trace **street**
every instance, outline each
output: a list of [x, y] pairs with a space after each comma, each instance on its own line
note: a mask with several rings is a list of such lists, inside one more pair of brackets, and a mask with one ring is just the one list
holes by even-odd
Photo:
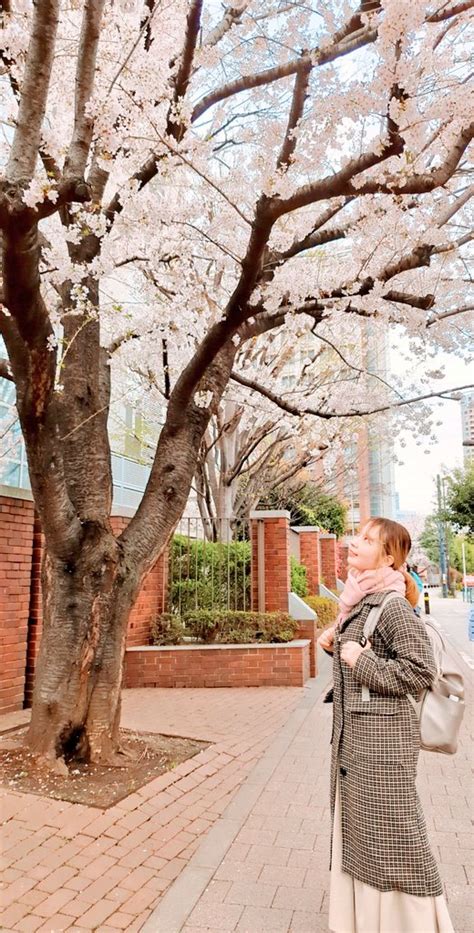
[[469, 641], [468, 622], [469, 614], [472, 604], [463, 602], [461, 598], [443, 598], [438, 595], [439, 591], [434, 591], [433, 595], [430, 591], [430, 613], [433, 619], [440, 623], [441, 627], [461, 654], [469, 668], [474, 669], [474, 643]]

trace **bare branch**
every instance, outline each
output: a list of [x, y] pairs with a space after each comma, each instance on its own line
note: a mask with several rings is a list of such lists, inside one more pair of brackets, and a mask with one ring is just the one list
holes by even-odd
[[348, 161], [339, 171], [320, 180], [303, 186], [292, 195], [285, 199], [274, 197], [271, 204], [271, 213], [275, 220], [284, 215], [321, 200], [336, 197], [360, 194], [362, 189], [352, 183], [354, 178], [371, 168], [396, 155], [400, 155], [403, 150], [403, 142], [397, 134], [391, 134], [391, 138], [383, 141], [380, 153], [373, 151], [364, 153]]
[[9, 381], [14, 382], [14, 377], [9, 364], [8, 360], [4, 359], [5, 358], [0, 358], [0, 377]]
[[464, 0], [458, 3], [453, 6], [443, 5], [441, 9], [432, 14], [426, 18], [426, 21], [430, 23], [439, 23], [456, 16], [473, 8], [474, 6], [474, 0]]
[[430, 327], [445, 319], [469, 312], [474, 311], [474, 305], [466, 305], [459, 308], [439, 313], [435, 315], [427, 321], [427, 327]]
[[84, 8], [82, 25], [78, 53], [75, 87], [75, 119], [72, 139], [65, 162], [64, 175], [81, 178], [84, 174], [92, 138], [94, 121], [92, 117], [85, 112], [93, 93], [95, 72], [101, 25], [105, 0], [86, 0]]
[[18, 115], [10, 154], [5, 173], [9, 182], [17, 183], [21, 181], [27, 183], [32, 179], [41, 142], [41, 131], [45, 113], [53, 60], [59, 13], [59, 0], [43, 0], [34, 4], [33, 23], [22, 85], [22, 91]]
[[411, 294], [395, 290], [391, 290], [382, 296], [384, 300], [408, 305], [412, 307], [424, 310], [428, 310], [432, 308], [435, 302], [435, 295], [429, 294], [422, 296], [411, 295]]
[[328, 411], [311, 407], [299, 407], [283, 399], [275, 393], [253, 380], [248, 379], [232, 370], [231, 379], [257, 392], [272, 402], [281, 409], [297, 417], [302, 417], [308, 414], [326, 420], [330, 420], [334, 418], [351, 418], [366, 417], [373, 414], [379, 413], [433, 398], [445, 398], [459, 392], [474, 388], [474, 385], [467, 385], [443, 391], [433, 392], [407, 399], [403, 399], [363, 411], [352, 409], [345, 412]]
[[277, 160], [277, 169], [286, 170], [290, 165], [297, 143], [296, 129], [303, 113], [311, 73], [313, 65], [309, 60], [302, 69], [298, 71], [295, 80], [292, 99], [285, 136], [281, 150]]
[[249, 4], [249, 0], [242, 0], [242, 1], [226, 8], [223, 17], [206, 38], [203, 43], [203, 48], [211, 48], [215, 46], [234, 25], [239, 24], [245, 11]]
[[347, 40], [337, 41], [323, 50], [318, 49], [294, 59], [283, 65], [250, 75], [246, 75], [214, 90], [199, 101], [192, 113], [191, 122], [195, 122], [209, 109], [216, 104], [240, 93], [273, 83], [295, 74], [309, 64], [319, 66], [326, 64], [350, 53], [376, 40], [377, 30], [366, 28], [352, 43]]
[[399, 393], [384, 379], [376, 373], [361, 368], [356, 366], [347, 359], [336, 345], [326, 337], [324, 337], [316, 331], [316, 325], [314, 325], [311, 331], [317, 339], [329, 346], [339, 357], [346, 366], [356, 372], [362, 375], [367, 375], [379, 381], [391, 390], [395, 391], [401, 397]]
[[467, 187], [465, 191], [457, 198], [455, 199], [453, 203], [448, 205], [438, 218], [436, 224], [438, 228], [440, 228], [449, 222], [453, 217], [474, 195], [474, 184]]
[[191, 75], [197, 40], [200, 28], [203, 0], [192, 0], [187, 17], [184, 45], [178, 69], [173, 81], [174, 88], [173, 105], [168, 116], [168, 133], [177, 141], [181, 141], [187, 127], [176, 116], [176, 106], [186, 93]]
[[345, 193], [366, 194], [384, 193], [393, 195], [414, 194], [421, 194], [430, 192], [443, 185], [451, 178], [459, 164], [463, 155], [474, 136], [474, 122], [462, 130], [442, 165], [425, 173], [415, 174], [405, 182], [396, 175], [389, 176], [384, 182], [370, 181], [356, 187], [350, 183]]

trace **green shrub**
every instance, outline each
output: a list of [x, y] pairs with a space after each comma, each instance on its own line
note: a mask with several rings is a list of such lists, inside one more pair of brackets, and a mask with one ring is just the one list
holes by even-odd
[[151, 632], [152, 644], [157, 646], [178, 645], [182, 643], [184, 635], [186, 634], [183, 622], [179, 616], [168, 613], [164, 613], [154, 619]]
[[324, 628], [328, 625], [333, 623], [337, 617], [339, 610], [338, 603], [328, 597], [316, 596], [306, 596], [304, 600], [316, 613], [318, 618], [318, 628]]
[[291, 556], [290, 560], [291, 580], [291, 591], [301, 597], [305, 597], [308, 593], [307, 572], [306, 567], [297, 561], [295, 557]]
[[251, 603], [251, 546], [249, 541], [233, 541], [227, 544], [191, 539], [184, 535], [174, 535], [170, 551], [170, 594], [172, 610], [182, 615], [197, 608], [209, 610], [220, 609], [243, 610]]
[[240, 644], [258, 642], [271, 642], [275, 643], [291, 641], [295, 636], [299, 624], [287, 614], [280, 612], [268, 613], [248, 612], [224, 610], [198, 610], [187, 612], [184, 617], [186, 634], [206, 644], [215, 643], [227, 643]]

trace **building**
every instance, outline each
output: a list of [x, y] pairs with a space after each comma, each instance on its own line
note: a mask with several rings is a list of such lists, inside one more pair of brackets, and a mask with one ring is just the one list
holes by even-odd
[[[135, 509], [141, 500], [150, 472], [150, 457], [148, 443], [156, 443], [160, 428], [158, 413], [153, 413], [153, 417], [146, 419], [130, 405], [117, 401], [111, 405], [109, 424], [109, 430], [112, 454], [113, 492], [113, 504]], [[26, 453], [15, 404], [15, 387], [13, 383], [0, 377], [0, 484], [21, 489], [30, 489]], [[0, 356], [7, 356], [0, 340]]]
[[464, 463], [465, 465], [474, 462], [474, 391], [463, 393], [461, 400], [462, 439]]

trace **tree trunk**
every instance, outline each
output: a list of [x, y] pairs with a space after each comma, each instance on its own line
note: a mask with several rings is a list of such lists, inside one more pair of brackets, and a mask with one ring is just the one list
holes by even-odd
[[122, 565], [119, 545], [110, 530], [96, 525], [88, 530], [76, 561], [65, 563], [45, 553], [42, 571], [43, 599], [43, 633], [36, 672], [31, 724], [26, 742], [33, 752], [60, 770], [64, 770], [64, 762], [74, 758], [114, 763], [118, 749], [118, 734], [122, 672], [129, 614], [140, 582], [133, 570]]

